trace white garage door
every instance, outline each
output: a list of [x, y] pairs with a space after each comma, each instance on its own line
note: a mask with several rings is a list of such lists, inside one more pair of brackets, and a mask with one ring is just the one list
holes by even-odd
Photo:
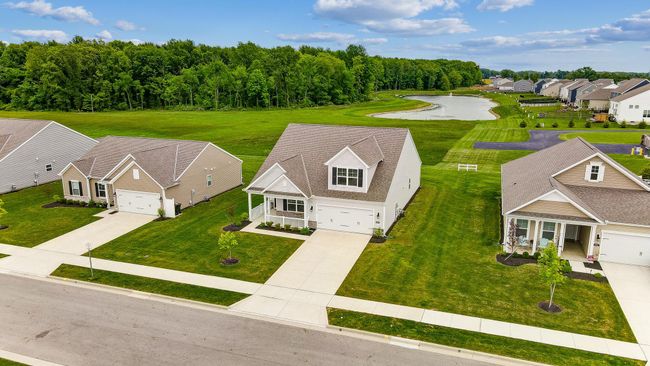
[[338, 206], [319, 205], [317, 212], [318, 216], [317, 220], [318, 228], [342, 231], [354, 232], [367, 234], [371, 234], [373, 230], [373, 214], [372, 210]]
[[650, 266], [650, 237], [632, 234], [609, 232], [603, 231], [602, 236], [599, 260], [606, 262], [611, 262], [636, 265]]
[[161, 206], [160, 195], [159, 193], [142, 192], [123, 190], [116, 190], [117, 198], [117, 202], [118, 210], [120, 211], [152, 215], [158, 215], [158, 210]]

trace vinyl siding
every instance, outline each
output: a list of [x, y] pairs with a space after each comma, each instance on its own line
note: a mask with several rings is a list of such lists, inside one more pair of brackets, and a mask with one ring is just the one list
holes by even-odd
[[518, 211], [523, 212], [546, 214], [562, 215], [567, 216], [588, 218], [589, 217], [570, 203], [566, 202], [551, 201], [543, 200], [538, 200], [518, 210]]
[[[628, 177], [606, 162], [599, 158], [593, 158], [557, 176], [556, 179], [560, 182], [567, 185], [584, 186], [609, 188], [641, 190], [644, 189]], [[587, 166], [592, 162], [600, 162], [604, 164], [605, 168], [604, 176], [602, 182], [591, 182], [584, 179]]]
[[104, 202], [108, 200], [109, 200], [112, 205], [113, 199], [113, 192], [114, 192], [112, 187], [110, 184], [106, 184], [106, 196], [105, 198], [101, 197], [97, 197], [95, 187], [95, 183], [100, 181], [96, 179], [90, 179], [91, 193], [91, 199], [97, 202], [101, 201]]
[[[89, 197], [88, 196], [87, 179], [78, 169], [72, 166], [61, 176], [63, 188], [64, 198], [69, 199], [88, 201]], [[82, 186], [82, 196], [73, 196], [70, 190], [70, 186], [69, 182], [73, 180], [80, 181]]]
[[[181, 177], [178, 185], [168, 188], [166, 192], [166, 198], [175, 200], [175, 203], [180, 203], [182, 208], [189, 206], [194, 203], [199, 202], [234, 188], [242, 184], [242, 162], [216, 147], [209, 144]], [[212, 187], [207, 187], [207, 175], [212, 174]], [[195, 189], [194, 198], [194, 202], [192, 202], [192, 190]]]
[[[158, 184], [146, 174], [144, 170], [135, 165], [131, 167], [113, 183], [113, 188], [116, 192], [118, 189], [142, 192], [162, 193], [162, 191]], [[139, 169], [139, 179], [133, 179], [133, 170]]]
[[[50, 182], [59, 179], [58, 173], [71, 162], [78, 159], [95, 145], [96, 141], [70, 130], [55, 122], [49, 125], [31, 139], [0, 162], [0, 194], [11, 190], [12, 185], [16, 185], [17, 189], [33, 186], [36, 175], [39, 184]], [[46, 171], [46, 164], [52, 164], [52, 171]]]

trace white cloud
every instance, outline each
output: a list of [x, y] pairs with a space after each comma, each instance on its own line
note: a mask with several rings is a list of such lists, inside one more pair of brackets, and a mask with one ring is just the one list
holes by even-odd
[[137, 25], [132, 22], [125, 20], [119, 20], [115, 23], [115, 27], [120, 30], [125, 31], [144, 30], [144, 28]]
[[646, 46], [644, 46], [641, 48], [645, 51], [649, 51], [650, 53], [650, 45]]
[[103, 30], [95, 35], [99, 39], [106, 41], [110, 41], [113, 37], [111, 33], [107, 30]]
[[355, 39], [355, 36], [351, 34], [340, 33], [330, 32], [313, 32], [315, 33], [297, 34], [281, 34], [277, 35], [278, 39], [286, 41], [297, 42], [306, 42], [310, 43], [327, 42], [346, 43], [351, 41]]
[[493, 36], [491, 37], [486, 37], [464, 41], [460, 43], [463, 48], [471, 52], [479, 53], [486, 52], [510, 50], [520, 50], [549, 49], [572, 48], [584, 46], [585, 44], [584, 40], [578, 38], [566, 39], [529, 39], [517, 37]]
[[12, 34], [24, 40], [29, 40], [46, 41], [53, 40], [60, 43], [63, 43], [67, 41], [69, 37], [66, 33], [60, 30], [42, 30], [25, 29], [21, 30], [12, 30]]
[[444, 10], [450, 10], [459, 6], [456, 0], [404, 0], [400, 1], [386, 0], [318, 0], [314, 6], [315, 11], [318, 15], [352, 24], [364, 26], [366, 30], [386, 34], [398, 34], [402, 36], [426, 36], [444, 34], [464, 33], [474, 31], [461, 17], [449, 17], [438, 19], [415, 19], [415, 17], [435, 8], [440, 8]]
[[138, 39], [128, 39], [130, 40], [125, 40], [125, 42], [130, 42], [136, 45], [139, 45], [145, 43], [145, 41]]
[[44, 0], [35, 0], [31, 2], [23, 1], [16, 3], [7, 3], [8, 8], [18, 9], [33, 15], [52, 18], [58, 20], [71, 22], [80, 21], [94, 25], [99, 25], [100, 23], [93, 15], [82, 6], [77, 6], [73, 7], [69, 6], [65, 6], [54, 8], [51, 3], [49, 3]]
[[383, 44], [388, 42], [388, 39], [386, 38], [364, 38], [359, 40], [359, 43], [370, 45], [374, 45]]
[[491, 10], [497, 10], [502, 12], [506, 12], [515, 8], [532, 5], [535, 0], [484, 0], [478, 5], [477, 9], [482, 11]]

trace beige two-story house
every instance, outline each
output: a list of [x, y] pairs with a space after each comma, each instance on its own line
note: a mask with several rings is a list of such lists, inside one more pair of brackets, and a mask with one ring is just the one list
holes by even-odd
[[196, 141], [108, 136], [103, 138], [90, 150], [78, 160], [72, 162], [60, 172], [65, 198], [83, 201], [105, 202], [110, 207], [122, 211], [152, 215], [159, 215], [159, 209], [163, 209], [166, 217], [174, 217], [182, 209], [208, 199], [242, 184], [242, 160], [209, 142]]
[[504, 245], [507, 245], [509, 229], [515, 228], [518, 244], [532, 253], [544, 248], [552, 241], [558, 246], [559, 253], [595, 260], [650, 266], [650, 187], [639, 177], [581, 138], [575, 138], [502, 165], [502, 211], [504, 227]]

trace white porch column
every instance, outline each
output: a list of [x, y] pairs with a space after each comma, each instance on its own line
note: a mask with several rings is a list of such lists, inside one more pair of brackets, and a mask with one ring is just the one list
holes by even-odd
[[503, 238], [503, 242], [504, 250], [507, 244], [508, 246], [509, 227], [509, 223], [511, 218], [506, 215], [504, 215], [504, 219], [503, 227], [504, 225]]
[[540, 220], [535, 220], [535, 224], [533, 242], [532, 253], [535, 253], [537, 249], [538, 239]]
[[565, 238], [566, 224], [564, 223], [559, 223], [560, 229], [559, 239], [558, 246], [558, 255], [561, 255], [562, 251], [563, 251]]
[[249, 220], [253, 221], [252, 220], [252, 202], [251, 193], [249, 192], [247, 192], [248, 200], [248, 212]]
[[303, 200], [303, 214], [304, 226], [302, 227], [307, 227], [308, 225], [308, 214], [309, 210], [307, 200]]
[[594, 226], [596, 225], [590, 226], [590, 231], [587, 256], [589, 258], [593, 258], [594, 246], [596, 235], [596, 226]]
[[264, 216], [265, 220], [263, 221], [268, 222], [269, 220], [268, 216], [269, 214], [269, 206], [270, 202], [268, 197], [264, 196]]

